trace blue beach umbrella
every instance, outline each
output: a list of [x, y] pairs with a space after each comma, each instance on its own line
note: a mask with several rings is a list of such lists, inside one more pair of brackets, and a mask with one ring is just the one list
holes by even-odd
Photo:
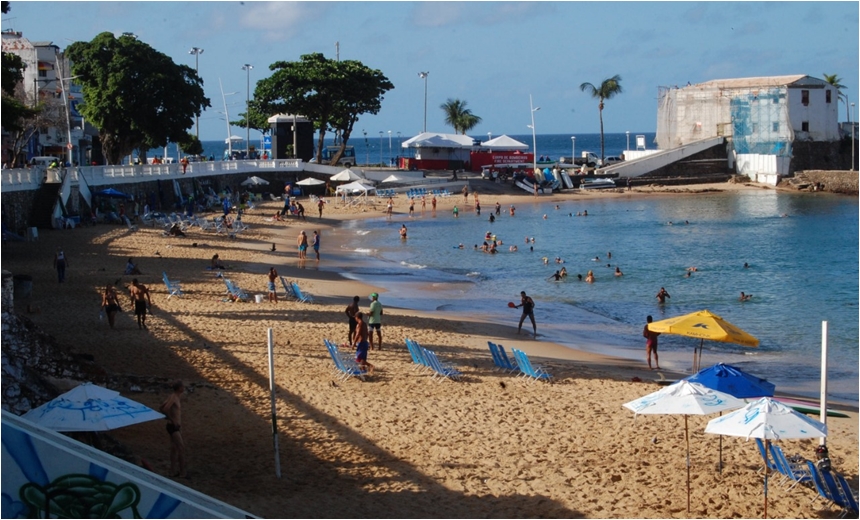
[[719, 363], [711, 367], [704, 369], [685, 379], [691, 382], [696, 382], [708, 388], [726, 393], [737, 398], [770, 397], [774, 395], [775, 385], [766, 380], [745, 372], [735, 367], [721, 363]]
[[[745, 372], [732, 366], [719, 363], [684, 379], [685, 380], [698, 383], [707, 388], [726, 393], [736, 398], [769, 397], [774, 396], [775, 385], [761, 378]], [[722, 469], [722, 436], [720, 436], [719, 449], [719, 473]]]
[[113, 188], [108, 188], [95, 193], [95, 195], [100, 196], [106, 197], [117, 198], [129, 199], [132, 197]]

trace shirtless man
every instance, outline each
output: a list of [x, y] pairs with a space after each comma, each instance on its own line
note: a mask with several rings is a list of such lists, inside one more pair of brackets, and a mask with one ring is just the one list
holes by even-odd
[[743, 302], [744, 301], [749, 301], [752, 297], [752, 295], [750, 294], [746, 294], [742, 291], [741, 293], [740, 291], [740, 296], [739, 301]]
[[180, 432], [181, 424], [181, 406], [180, 397], [184, 391], [184, 385], [180, 380], [173, 384], [173, 391], [160, 406], [160, 411], [165, 415], [168, 422], [166, 428], [171, 440], [171, 465], [170, 474], [174, 477], [187, 477], [187, 472], [185, 462], [185, 446]]
[[657, 293], [656, 298], [660, 304], [664, 304], [666, 300], [666, 298], [670, 298], [671, 297], [667, 291], [666, 292], [665, 288], [661, 287], [660, 291]]
[[360, 296], [354, 296], [352, 303], [346, 307], [345, 312], [349, 320], [348, 342], [352, 343], [355, 332], [357, 326], [357, 322], [355, 316], [359, 311], [359, 306]]
[[268, 297], [270, 303], [278, 303], [278, 299], [276, 287], [276, 281], [278, 278], [278, 273], [274, 267], [271, 267], [268, 276]]
[[534, 300], [527, 295], [525, 291], [521, 291], [521, 304], [514, 307], [517, 308], [522, 307], [522, 313], [518, 327], [518, 335], [521, 331], [522, 325], [526, 317], [528, 317], [532, 323], [535, 337], [536, 337], [536, 324], [533, 312], [535, 304]]
[[660, 333], [654, 332], [649, 330], [649, 324], [651, 324], [653, 320], [652, 316], [648, 315], [646, 319], [647, 322], [643, 330], [643, 335], [646, 339], [646, 352], [649, 369], [652, 369], [651, 362], [651, 356], [653, 352], [656, 368], [660, 369], [657, 350], [658, 342], [657, 338]]
[[356, 327], [354, 335], [352, 339], [352, 345], [356, 350], [356, 361], [362, 369], [366, 370], [369, 374], [373, 374], [374, 366], [367, 361], [368, 350], [369, 346], [368, 339], [368, 326], [363, 320], [364, 313], [360, 312], [355, 313]]
[[151, 300], [148, 288], [144, 285], [139, 283], [136, 278], [132, 280], [132, 284], [129, 289], [130, 296], [134, 307], [134, 311], [137, 318], [139, 329], [147, 330], [146, 321], [147, 309], [151, 307]]

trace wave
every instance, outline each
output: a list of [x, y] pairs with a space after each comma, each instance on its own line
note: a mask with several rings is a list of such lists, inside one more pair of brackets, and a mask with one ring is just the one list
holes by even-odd
[[400, 265], [411, 268], [421, 269], [425, 269], [427, 267], [426, 265], [414, 264], [409, 263], [401, 260]]

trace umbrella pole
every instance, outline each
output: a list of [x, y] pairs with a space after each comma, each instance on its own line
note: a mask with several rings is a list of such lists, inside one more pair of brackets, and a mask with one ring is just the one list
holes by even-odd
[[769, 470], [768, 466], [767, 455], [769, 452], [769, 439], [765, 438], [765, 457], [764, 462], [765, 462], [764, 485], [764, 518], [767, 519], [768, 490], [768, 478]]
[[[719, 438], [719, 458], [718, 469], [720, 476], [722, 472], [722, 435], [720, 435]], [[722, 410], [719, 415], [722, 416]]]
[[688, 416], [684, 414], [685, 424], [685, 436], [687, 452], [686, 460], [687, 478], [687, 509], [688, 515], [690, 512], [690, 450], [689, 445], [688, 422]]

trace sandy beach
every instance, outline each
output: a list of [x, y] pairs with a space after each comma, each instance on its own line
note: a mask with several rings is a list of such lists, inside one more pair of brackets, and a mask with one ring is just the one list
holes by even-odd
[[[347, 333], [346, 305], [358, 294], [366, 311], [371, 291], [378, 291], [385, 306], [385, 287], [369, 287], [318, 268], [312, 252], [303, 266], [296, 260], [295, 239], [300, 229], [322, 231], [322, 265], [332, 261], [326, 254], [338, 248], [325, 234], [343, 220], [382, 216], [386, 201], [355, 209], [330, 202], [319, 220], [314, 204], [304, 200], [309, 222], [270, 220], [282, 204], [265, 201], [242, 218], [251, 228], [234, 238], [190, 228], [186, 237], [164, 237], [160, 228], [102, 226], [41, 232], [37, 242], [3, 244], [3, 270], [34, 276], [30, 314], [22, 301], [15, 308], [76, 353], [89, 354], [111, 374], [108, 386], [154, 408], [167, 396], [172, 379], [185, 381], [182, 432], [188, 447], [189, 478], [176, 481], [263, 517], [456, 517], [727, 518], [761, 516], [763, 503], [760, 457], [752, 439], [722, 438], [723, 471], [717, 472], [719, 437], [702, 433], [709, 417], [691, 416], [692, 512], [686, 510], [684, 420], [679, 416], [634, 416], [621, 405], [658, 389], [644, 361], [637, 363], [579, 351], [518, 335], [514, 318], [507, 328], [463, 316], [386, 307], [383, 321], [384, 349], [369, 352], [377, 372], [366, 381], [338, 379], [322, 338], [344, 343]], [[223, 273], [251, 294], [266, 294], [266, 274], [271, 266], [313, 295], [315, 302], [244, 303], [227, 301], [224, 282], [206, 267], [216, 252], [230, 268]], [[157, 421], [111, 432], [162, 475], [169, 474], [169, 445], [163, 422]], [[834, 468], [858, 486], [858, 415], [855, 408], [848, 419], [829, 418], [829, 446]], [[533, 383], [493, 370], [487, 340], [522, 349], [554, 376], [554, 383]], [[799, 486], [791, 491], [772, 483], [768, 509], [772, 518], [836, 517], [838, 513], [810, 503], [816, 492]], [[707, 190], [768, 189], [741, 183], [553, 195], [540, 201], [625, 197], [688, 196]], [[144, 274], [136, 277], [151, 289], [153, 303], [148, 332], [137, 329], [125, 288], [133, 277], [122, 274], [127, 258], [133, 257]], [[463, 381], [441, 381], [415, 368], [402, 340], [412, 338], [464, 373]], [[274, 329], [277, 410], [282, 478], [275, 478], [266, 339], [267, 328]], [[113, 281], [118, 283], [124, 309], [112, 331], [99, 317], [100, 289]], [[492, 185], [472, 180], [484, 206], [532, 203], [533, 196], [497, 192]], [[813, 458], [817, 439], [781, 442], [785, 452]], [[69, 259], [66, 283], [58, 284], [51, 259], [60, 245]], [[464, 209], [462, 194], [438, 200], [438, 211], [471, 210], [472, 195]], [[181, 282], [184, 296], [168, 298], [161, 272]], [[408, 212], [408, 200], [401, 195], [394, 204], [398, 215]]]

